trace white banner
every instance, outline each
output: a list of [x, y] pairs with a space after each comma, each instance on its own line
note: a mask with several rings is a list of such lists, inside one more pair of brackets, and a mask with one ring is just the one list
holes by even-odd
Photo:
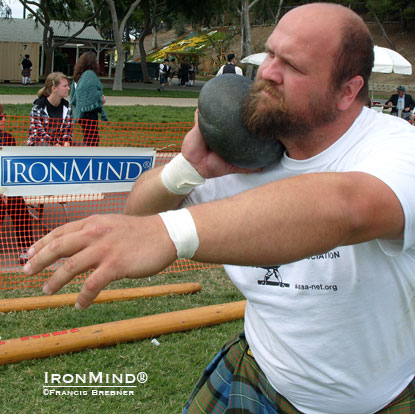
[[0, 191], [7, 196], [30, 196], [58, 194], [80, 194], [130, 191], [135, 181], [143, 172], [153, 168], [157, 151], [150, 148], [82, 147], [38, 147], [6, 146], [0, 148]]

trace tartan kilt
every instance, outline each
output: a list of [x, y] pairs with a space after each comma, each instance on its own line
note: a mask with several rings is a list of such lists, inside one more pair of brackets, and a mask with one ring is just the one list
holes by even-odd
[[22, 76], [25, 77], [30, 77], [31, 71], [30, 69], [23, 69], [22, 72]]
[[[274, 390], [251, 354], [244, 333], [240, 333], [223, 347], [207, 367], [198, 381], [181, 414], [304, 414], [298, 410], [286, 399]], [[413, 380], [399, 396], [387, 406], [374, 414], [415, 414], [415, 380]]]

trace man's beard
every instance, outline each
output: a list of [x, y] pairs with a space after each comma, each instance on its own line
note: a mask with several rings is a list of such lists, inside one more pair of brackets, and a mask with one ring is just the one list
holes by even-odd
[[[334, 102], [334, 93], [331, 97], [329, 93], [325, 95], [310, 97], [309, 102], [309, 109], [303, 105], [297, 105], [301, 110], [290, 108], [286, 103], [283, 97], [276, 89], [272, 82], [264, 80], [259, 80], [254, 82], [243, 104], [242, 113], [243, 125], [253, 134], [264, 138], [273, 139], [303, 137], [308, 135], [316, 128], [334, 121], [337, 117], [337, 112]], [[262, 91], [268, 92], [272, 97], [265, 96]]]

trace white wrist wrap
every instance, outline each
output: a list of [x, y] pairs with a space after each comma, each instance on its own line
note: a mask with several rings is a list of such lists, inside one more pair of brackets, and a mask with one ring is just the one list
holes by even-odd
[[199, 240], [195, 224], [191, 214], [185, 207], [184, 209], [159, 213], [159, 214], [162, 219], [171, 239], [175, 245], [178, 259], [189, 259], [193, 257], [199, 246]]
[[185, 159], [181, 153], [180, 153], [164, 166], [161, 175], [162, 182], [169, 191], [175, 194], [189, 194], [193, 188], [204, 183], [206, 179], [200, 175], [194, 167]]

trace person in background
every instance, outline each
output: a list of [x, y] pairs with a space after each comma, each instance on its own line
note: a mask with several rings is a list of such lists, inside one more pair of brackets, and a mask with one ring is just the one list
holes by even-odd
[[96, 54], [93, 52], [86, 52], [81, 55], [74, 68], [73, 81], [71, 87], [70, 102], [74, 109], [74, 119], [79, 120], [83, 133], [83, 145], [90, 146], [99, 146], [98, 118], [101, 113], [101, 120], [109, 120], [103, 106], [105, 103], [105, 97], [103, 94], [103, 86], [98, 77], [99, 71], [99, 67]]
[[385, 108], [392, 107], [391, 115], [400, 117], [406, 120], [411, 121], [415, 119], [414, 115], [412, 111], [415, 107], [415, 102], [410, 94], [405, 94], [406, 90], [404, 86], [399, 86], [397, 89], [397, 94], [393, 94], [390, 98], [385, 104]]
[[[35, 242], [33, 235], [32, 224], [32, 220], [26, 204], [23, 197], [19, 196], [10, 196], [6, 197], [2, 195], [0, 197], [0, 223], [2, 223], [7, 213], [13, 222], [17, 241], [20, 250], [19, 255], [19, 264], [24, 265], [28, 259], [27, 251], [31, 245]], [[6, 115], [4, 111], [4, 105], [0, 103], [0, 146], [16, 146], [16, 141], [14, 137], [5, 131], [5, 123]]]
[[189, 64], [186, 62], [182, 62], [180, 65], [179, 72], [179, 76], [180, 82], [179, 86], [187, 86], [189, 79]]
[[22, 76], [22, 84], [26, 85], [31, 83], [31, 79], [32, 63], [30, 60], [30, 57], [27, 53], [21, 62]]
[[196, 68], [193, 62], [191, 62], [188, 69], [189, 75], [189, 86], [194, 86], [196, 73]]
[[241, 68], [237, 66], [236, 65], [236, 59], [235, 54], [231, 53], [227, 55], [227, 58], [228, 62], [220, 68], [216, 75], [217, 76], [224, 74], [230, 73], [237, 74], [243, 76], [243, 73]]
[[170, 85], [173, 81], [174, 77], [178, 76], [178, 66], [176, 62], [175, 58], [172, 58], [170, 62], [169, 80]]
[[160, 86], [157, 90], [160, 92], [164, 91], [166, 84], [168, 84], [168, 79], [170, 71], [169, 61], [168, 59], [164, 59], [163, 64], [162, 62], [159, 66], [159, 78]]
[[69, 91], [69, 85], [67, 76], [60, 72], [52, 72], [46, 77], [45, 86], [38, 91], [38, 99], [35, 100], [30, 114], [30, 126], [26, 145], [31, 146], [45, 145], [46, 146], [70, 146], [72, 142], [73, 123], [72, 116], [72, 111], [68, 101], [65, 99], [68, 95]]

